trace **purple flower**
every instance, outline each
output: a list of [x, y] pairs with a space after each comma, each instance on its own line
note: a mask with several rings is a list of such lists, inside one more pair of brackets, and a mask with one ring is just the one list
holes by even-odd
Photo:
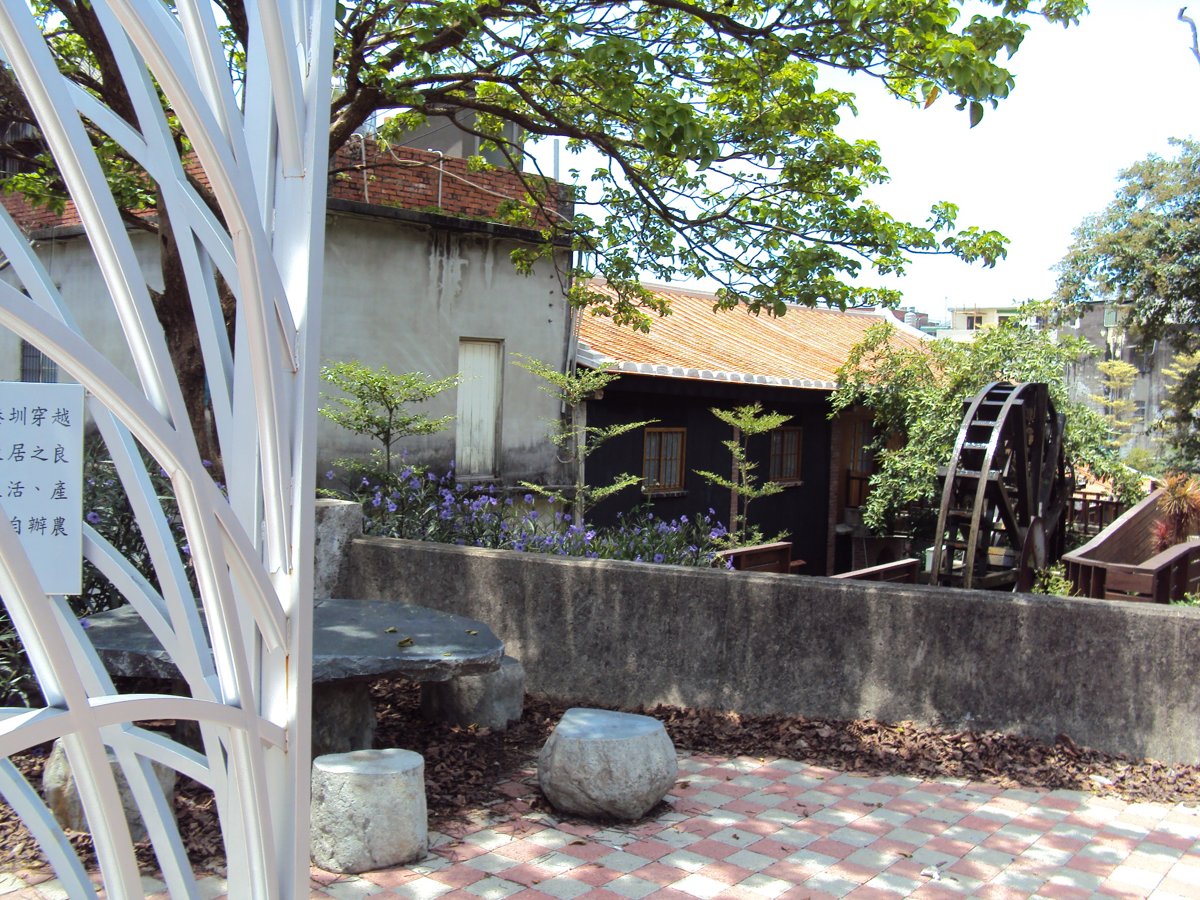
[[93, 525], [99, 524], [101, 520], [100, 514], [94, 510], [88, 512], [85, 517], [87, 522]]
[[665, 558], [662, 553], [656, 553], [653, 558], [654, 563], [663, 563]]
[[211, 468], [213, 464], [210, 460], [202, 459], [202, 466], [206, 468]]
[[524, 502], [527, 504], [531, 504], [534, 502], [532, 494], [528, 493], [524, 495]]
[[332, 480], [334, 477], [334, 471], [331, 469], [326, 471], [325, 476], [326, 480]]

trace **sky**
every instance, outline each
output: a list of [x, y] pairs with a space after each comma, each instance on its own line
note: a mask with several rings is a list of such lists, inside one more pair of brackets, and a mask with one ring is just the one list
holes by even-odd
[[[1037, 22], [1008, 66], [1017, 79], [1014, 91], [973, 130], [951, 100], [922, 111], [893, 100], [860, 78], [858, 119], [846, 122], [844, 134], [876, 139], [892, 180], [870, 196], [895, 215], [923, 222], [932, 201], [948, 200], [960, 206], [959, 224], [996, 229], [1011, 239], [1007, 259], [990, 269], [943, 257], [917, 259], [905, 277], [889, 283], [905, 292], [904, 303], [942, 318], [947, 307], [1005, 304], [1050, 296], [1054, 287], [1053, 265], [1067, 253], [1074, 228], [1087, 216], [1101, 211], [1116, 193], [1118, 171], [1152, 153], [1171, 155], [1170, 138], [1200, 136], [1200, 64], [1191, 52], [1191, 29], [1177, 18], [1182, 0], [1091, 0], [1091, 12], [1070, 29]], [[1200, 2], [1188, 12], [1200, 22]]]

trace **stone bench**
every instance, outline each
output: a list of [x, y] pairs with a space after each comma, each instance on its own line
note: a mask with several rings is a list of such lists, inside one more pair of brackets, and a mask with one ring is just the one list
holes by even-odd
[[398, 749], [364, 750], [320, 756], [314, 760], [312, 773], [311, 856], [314, 864], [329, 871], [345, 874], [354, 874], [412, 862], [423, 857], [427, 850], [427, 816], [423, 757], [415, 752]]
[[538, 761], [539, 785], [551, 805], [563, 812], [582, 816], [634, 820], [640, 818], [661, 801], [675, 781], [678, 769], [675, 749], [661, 722], [646, 716], [596, 709], [572, 708], [565, 713], [542, 749]]
[[520, 662], [513, 657], [503, 656], [499, 670], [476, 675], [461, 675], [447, 681], [421, 683], [421, 712], [425, 720], [463, 726], [475, 726], [501, 731], [522, 717], [525, 690], [525, 672]]

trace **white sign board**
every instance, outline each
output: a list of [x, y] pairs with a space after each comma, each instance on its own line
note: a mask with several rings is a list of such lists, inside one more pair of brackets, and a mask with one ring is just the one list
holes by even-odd
[[46, 594], [79, 594], [82, 588], [83, 407], [85, 394], [82, 385], [0, 382], [0, 505], [24, 546]]

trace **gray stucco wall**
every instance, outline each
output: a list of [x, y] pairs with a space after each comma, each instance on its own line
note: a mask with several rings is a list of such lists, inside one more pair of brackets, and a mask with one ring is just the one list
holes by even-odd
[[[418, 371], [439, 379], [459, 372], [459, 339], [492, 340], [503, 342], [500, 453], [502, 479], [511, 484], [523, 480], [563, 483], [555, 449], [546, 436], [548, 425], [559, 413], [555, 400], [539, 389], [540, 381], [512, 363], [515, 352], [539, 359], [561, 370], [567, 347], [567, 303], [561, 283], [549, 262], [540, 263], [529, 277], [517, 274], [509, 257], [517, 242], [482, 234], [455, 234], [394, 220], [338, 214], [329, 216], [321, 347], [323, 363], [357, 359], [373, 367], [386, 364], [392, 372]], [[320, 472], [330, 459], [367, 453], [372, 445], [323, 420], [319, 424]], [[444, 466], [455, 454], [455, 432], [453, 422], [443, 433], [404, 441], [414, 460]], [[421, 406], [420, 411], [436, 417], [456, 414], [456, 390], [450, 390]]]
[[588, 561], [361, 537], [350, 542], [339, 591], [342, 595], [413, 602], [477, 618], [489, 624], [526, 667], [530, 690], [579, 702], [628, 706], [659, 703], [843, 719], [863, 717], [1015, 732], [1050, 739], [1064, 733], [1080, 744], [1173, 762], [1200, 762], [1200, 613], [1189, 609], [1116, 602], [870, 584], [797, 576], [743, 574], [608, 561]]

